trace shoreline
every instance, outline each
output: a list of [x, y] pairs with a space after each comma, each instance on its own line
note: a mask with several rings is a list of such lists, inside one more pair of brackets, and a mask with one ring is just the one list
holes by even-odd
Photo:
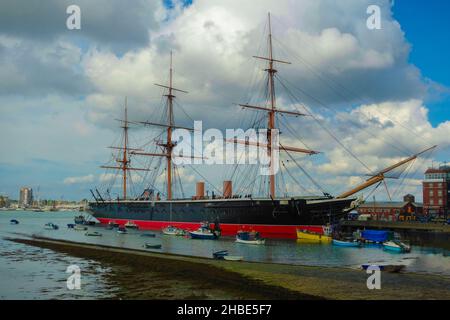
[[95, 260], [108, 265], [114, 270], [108, 279], [120, 289], [114, 296], [118, 299], [260, 299], [278, 300], [355, 299], [377, 300], [390, 299], [441, 299], [450, 300], [450, 278], [442, 276], [407, 273], [392, 274], [382, 273], [382, 290], [368, 290], [366, 284], [369, 275], [363, 271], [346, 268], [305, 266], [268, 263], [222, 261], [205, 258], [161, 253], [143, 250], [127, 249], [43, 238], [24, 239], [4, 238], [10, 241], [53, 250], [77, 257]]

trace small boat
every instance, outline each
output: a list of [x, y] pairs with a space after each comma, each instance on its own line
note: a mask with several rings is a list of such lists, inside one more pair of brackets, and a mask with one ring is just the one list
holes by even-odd
[[219, 260], [224, 260], [224, 257], [228, 255], [228, 251], [226, 250], [221, 250], [223, 251], [214, 252], [213, 254], [213, 258]]
[[130, 229], [139, 229], [139, 226], [133, 222], [131, 221], [127, 221], [124, 226], [125, 228]]
[[90, 221], [86, 221], [82, 224], [89, 226], [93, 226], [97, 223], [95, 221], [89, 220]]
[[162, 245], [160, 244], [155, 244], [145, 243], [144, 247], [148, 249], [161, 249], [162, 247]]
[[84, 223], [86, 220], [84, 216], [82, 215], [74, 217], [74, 220], [75, 224], [84, 224]]
[[246, 244], [255, 245], [264, 245], [266, 240], [261, 238], [259, 232], [255, 232], [239, 231], [238, 232], [236, 236], [236, 243]]
[[123, 226], [120, 226], [117, 231], [119, 234], [125, 234], [127, 233], [127, 229]]
[[48, 223], [44, 225], [44, 228], [48, 230], [58, 230], [59, 228], [56, 224], [50, 223]]
[[406, 266], [404, 265], [375, 265], [365, 264], [361, 266], [363, 268], [361, 269], [367, 270], [370, 266], [377, 267], [382, 271], [392, 273], [398, 273], [402, 271]]
[[388, 241], [384, 243], [383, 244], [384, 251], [385, 250], [400, 253], [407, 253], [411, 251], [411, 247], [408, 245], [399, 241]]
[[307, 230], [303, 230], [297, 229], [297, 239], [302, 240], [314, 241], [319, 242], [330, 242], [332, 241], [332, 237], [322, 234], [314, 232]]
[[242, 261], [243, 259], [243, 257], [241, 256], [234, 256], [226, 255], [222, 258], [224, 258], [224, 260], [231, 261]]
[[165, 235], [178, 236], [182, 236], [186, 235], [186, 231], [182, 229], [173, 226], [169, 226], [167, 227], [162, 229], [163, 234]]
[[356, 241], [344, 241], [333, 239], [332, 241], [333, 245], [343, 247], [361, 247], [361, 243], [360, 243]]
[[102, 236], [102, 234], [98, 232], [86, 232], [85, 235], [86, 236], [98, 237]]
[[13, 225], [18, 225], [19, 223], [19, 221], [15, 219], [11, 219], [13, 220], [10, 220], [10, 224]]
[[156, 234], [149, 233], [148, 233], [141, 234], [141, 237], [148, 237], [155, 238], [156, 236]]
[[75, 224], [67, 224], [67, 227], [70, 229], [74, 229], [75, 228]]
[[115, 228], [118, 228], [119, 226], [119, 224], [115, 222], [111, 221], [110, 221], [107, 226], [106, 228], [109, 230], [111, 230]]
[[76, 225], [75, 225], [73, 229], [77, 231], [85, 231], [89, 229], [87, 227], [83, 225], [78, 224]]
[[218, 234], [209, 228], [209, 226], [205, 224], [202, 224], [198, 230], [190, 232], [189, 233], [192, 239], [210, 240], [214, 240], [218, 238]]

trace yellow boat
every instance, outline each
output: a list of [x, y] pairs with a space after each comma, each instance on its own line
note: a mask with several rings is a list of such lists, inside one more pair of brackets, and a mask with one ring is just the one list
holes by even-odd
[[308, 240], [308, 242], [330, 242], [332, 241], [332, 237], [325, 235], [317, 233], [312, 232], [307, 230], [301, 230], [297, 229], [297, 238], [300, 240]]

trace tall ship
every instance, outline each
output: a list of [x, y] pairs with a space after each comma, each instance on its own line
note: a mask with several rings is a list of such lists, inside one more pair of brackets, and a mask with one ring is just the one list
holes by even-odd
[[[279, 64], [287, 65], [291, 63], [274, 58], [273, 52], [271, 19], [269, 13], [268, 19], [267, 56], [254, 56], [254, 58], [267, 62], [264, 100], [258, 104], [238, 104], [241, 108], [256, 114], [258, 121], [253, 121], [251, 128], [266, 129], [266, 143], [255, 143], [249, 140], [229, 139], [224, 141], [234, 146], [262, 148], [269, 160], [269, 173], [261, 178], [258, 195], [253, 193], [258, 177], [254, 179], [250, 175], [236, 174], [237, 170], [232, 170], [231, 177], [216, 187], [198, 172], [203, 181], [196, 181], [195, 195], [190, 197], [184, 195], [179, 167], [174, 162], [175, 157], [184, 157], [173, 152], [178, 142], [173, 139], [174, 130], [183, 129], [193, 133], [194, 129], [177, 125], [174, 118], [174, 106], [178, 106], [175, 94], [188, 92], [173, 87], [172, 52], [170, 56], [169, 80], [167, 84], [156, 84], [164, 90], [164, 112], [159, 121], [128, 121], [128, 109], [126, 100], [124, 118], [119, 120], [122, 128], [121, 144], [110, 147], [115, 153], [112, 162], [101, 167], [114, 172], [121, 184], [121, 195], [111, 196], [110, 189], [100, 191], [96, 188], [91, 191], [94, 200], [89, 202], [87, 211], [103, 224], [113, 223], [124, 224], [131, 221], [142, 229], [156, 230], [171, 226], [194, 231], [205, 222], [210, 224], [212, 228], [219, 228], [223, 236], [235, 236], [239, 230], [253, 230], [259, 232], [264, 238], [296, 238], [297, 229], [307, 230], [317, 233], [326, 233], [359, 203], [356, 194], [367, 188], [385, 183], [390, 172], [409, 164], [423, 154], [435, 148], [433, 147], [413, 155], [383, 170], [373, 173], [361, 184], [336, 196], [332, 196], [324, 191], [317, 195], [291, 195], [287, 192], [279, 191], [286, 187], [284, 172], [274, 172], [274, 162], [302, 187], [290, 171], [300, 170], [316, 185], [315, 181], [296, 160], [296, 154], [314, 156], [320, 153], [306, 148], [290, 147], [279, 141], [275, 135], [284, 117], [305, 117], [309, 115], [299, 110], [287, 110], [277, 106], [276, 81], [278, 71], [275, 67]], [[142, 146], [130, 146], [129, 131], [133, 125], [153, 128], [160, 131], [155, 138], [144, 142]], [[147, 187], [132, 197], [129, 190], [132, 185], [132, 173], [137, 174]], [[181, 196], [175, 196], [174, 192], [175, 184], [181, 188]], [[240, 186], [236, 192], [233, 178], [240, 181]], [[276, 157], [276, 151], [288, 159], [283, 161]], [[210, 189], [205, 194], [205, 181], [207, 181]], [[163, 184], [163, 188], [157, 188], [157, 181]], [[140, 168], [134, 163], [143, 164]]]

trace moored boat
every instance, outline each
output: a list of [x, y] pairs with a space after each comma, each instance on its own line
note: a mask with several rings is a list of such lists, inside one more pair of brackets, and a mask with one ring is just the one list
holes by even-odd
[[236, 236], [236, 243], [246, 244], [255, 245], [264, 245], [265, 243], [265, 239], [262, 239], [259, 233], [254, 231], [250, 232], [244, 231], [239, 231]]
[[57, 230], [59, 229], [58, 225], [55, 224], [50, 222], [50, 223], [45, 224], [44, 227], [45, 229], [50, 230]]
[[67, 228], [72, 229], [74, 229], [75, 225], [76, 224], [67, 224]]
[[224, 260], [231, 261], [242, 261], [243, 259], [243, 257], [241, 256], [234, 256], [226, 255], [222, 258], [224, 258]]
[[224, 256], [227, 256], [228, 255], [228, 251], [226, 250], [221, 250], [223, 251], [218, 251], [213, 253], [213, 258], [219, 260], [224, 260]]
[[400, 272], [405, 269], [406, 266], [404, 265], [376, 265], [364, 264], [360, 267], [364, 270], [366, 270], [370, 267], [378, 267], [380, 271], [382, 271], [392, 273], [396, 273]]
[[319, 242], [331, 242], [332, 240], [331, 236], [327, 236], [327, 235], [314, 232], [307, 230], [303, 230], [297, 229], [297, 239], [301, 240], [305, 240]]
[[216, 231], [210, 228], [208, 223], [202, 223], [200, 227], [195, 231], [190, 231], [189, 234], [190, 235], [192, 239], [211, 240], [219, 239], [218, 238], [220, 234]]
[[145, 248], [150, 249], [161, 249], [162, 247], [162, 245], [160, 244], [155, 244], [145, 243], [144, 246]]
[[127, 232], [127, 230], [124, 226], [120, 226], [117, 231], [117, 233], [122, 234], [126, 234]]
[[167, 227], [162, 229], [163, 234], [167, 235], [178, 236], [182, 236], [186, 235], [186, 231], [182, 229], [173, 226], [169, 226]]
[[127, 223], [125, 223], [124, 227], [130, 229], [137, 229], [139, 228], [138, 225], [131, 221], [127, 221]]
[[87, 232], [86, 231], [85, 236], [98, 237], [102, 236], [102, 234], [98, 232], [94, 231], [96, 232]]
[[78, 224], [76, 225], [75, 225], [73, 229], [77, 231], [86, 231], [88, 228], [87, 227], [83, 225]]
[[407, 253], [411, 251], [411, 247], [408, 245], [402, 242], [398, 241], [388, 241], [384, 243], [383, 244], [383, 248], [388, 251], [400, 253]]
[[19, 224], [19, 221], [15, 219], [11, 219], [10, 222], [11, 225], [15, 225]]
[[333, 245], [343, 247], [361, 247], [361, 243], [360, 243], [356, 241], [345, 241], [333, 239], [332, 241]]

